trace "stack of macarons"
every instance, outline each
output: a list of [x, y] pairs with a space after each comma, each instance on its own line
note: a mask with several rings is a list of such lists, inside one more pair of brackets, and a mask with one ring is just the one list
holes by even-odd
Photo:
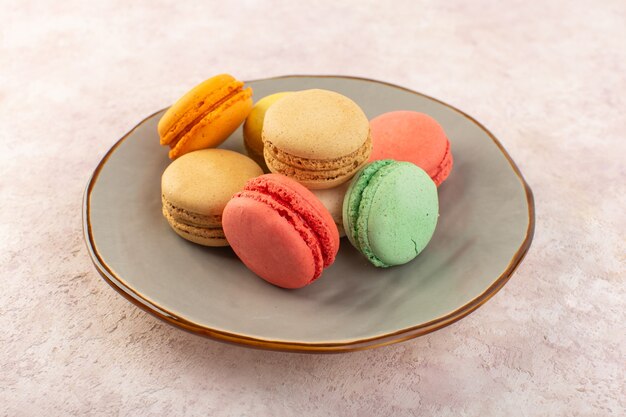
[[[434, 234], [439, 214], [438, 188], [450, 174], [453, 162], [449, 141], [440, 125], [431, 116], [413, 111], [395, 111], [377, 116], [370, 121], [360, 107], [350, 98], [333, 91], [317, 89], [276, 93], [262, 98], [253, 105], [251, 89], [230, 75], [222, 74], [207, 80], [195, 87], [165, 112], [157, 126], [161, 144], [170, 148], [169, 157], [174, 160], [162, 174], [162, 213], [172, 229], [184, 239], [207, 246], [230, 246], [246, 266], [261, 278], [282, 288], [300, 288], [313, 282], [335, 261], [343, 235], [372, 265], [383, 268], [408, 263], [424, 249]], [[243, 123], [244, 148], [248, 155], [217, 148]]]

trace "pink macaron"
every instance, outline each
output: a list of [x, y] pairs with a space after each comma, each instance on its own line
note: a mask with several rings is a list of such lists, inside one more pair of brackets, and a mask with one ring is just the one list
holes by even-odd
[[453, 159], [450, 147], [450, 143], [441, 125], [434, 119], [426, 114], [413, 111], [394, 111], [379, 115], [370, 121], [370, 125], [373, 147], [369, 161], [389, 159], [414, 163], [428, 173], [437, 186], [444, 182], [450, 174], [453, 164]]
[[285, 288], [299, 288], [310, 284], [322, 274], [323, 270], [334, 262], [339, 246], [339, 233], [332, 216], [312, 192], [294, 180], [278, 174], [266, 174], [250, 180], [246, 183], [244, 190], [234, 195], [223, 210], [222, 223], [225, 236], [232, 248], [245, 265], [256, 274], [272, 284]]

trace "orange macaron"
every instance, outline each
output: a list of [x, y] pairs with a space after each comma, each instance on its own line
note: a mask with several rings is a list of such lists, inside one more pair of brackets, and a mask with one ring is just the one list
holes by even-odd
[[165, 112], [158, 124], [158, 130], [161, 145], [170, 147], [169, 158], [175, 159], [189, 152], [200, 149], [216, 147], [226, 140], [244, 121], [252, 109], [252, 88], [244, 88], [244, 83], [227, 74], [221, 74], [204, 81], [189, 91]]

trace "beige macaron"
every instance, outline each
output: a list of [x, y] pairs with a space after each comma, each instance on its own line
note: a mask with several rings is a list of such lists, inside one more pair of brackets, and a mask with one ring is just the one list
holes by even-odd
[[170, 164], [163, 173], [161, 182], [162, 194], [162, 212], [173, 230], [182, 237], [190, 241], [207, 246], [228, 246], [222, 227], [222, 212], [226, 204], [235, 193], [243, 189], [246, 181], [262, 174], [262, 169], [251, 159], [239, 153], [222, 149], [206, 149], [185, 154]]
[[350, 179], [367, 161], [372, 148], [368, 119], [359, 106], [350, 99], [338, 93], [326, 90], [312, 89], [292, 93], [282, 98], [271, 106], [265, 114], [262, 136], [264, 144], [264, 157], [270, 171], [291, 177], [311, 189], [323, 189], [336, 187]]
[[340, 238], [346, 236], [343, 224], [343, 203], [345, 195], [350, 184], [350, 182], [346, 182], [334, 188], [312, 190], [313, 194], [318, 198], [330, 213], [338, 229]]

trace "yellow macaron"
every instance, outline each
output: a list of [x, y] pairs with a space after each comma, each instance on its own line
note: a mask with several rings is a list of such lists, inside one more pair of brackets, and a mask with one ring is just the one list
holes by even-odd
[[244, 145], [248, 155], [260, 165], [264, 170], [268, 170], [264, 159], [263, 150], [262, 132], [265, 115], [267, 111], [275, 102], [289, 94], [289, 92], [280, 92], [263, 97], [257, 102], [252, 109], [245, 122], [243, 128]]
[[264, 157], [270, 171], [288, 176], [311, 189], [323, 189], [335, 187], [349, 180], [367, 161], [372, 149], [372, 144], [368, 119], [360, 107], [353, 101], [347, 97], [332, 91], [315, 89], [293, 92], [282, 98], [270, 107], [265, 115], [262, 133], [264, 146]]
[[205, 149], [186, 154], [172, 162], [163, 173], [161, 182], [162, 196], [162, 213], [176, 233], [187, 240], [206, 246], [228, 246], [222, 227], [222, 212], [227, 203], [235, 193], [242, 190], [248, 180], [263, 174], [262, 170], [253, 160], [237, 152], [221, 149]]
[[161, 145], [170, 146], [169, 157], [175, 159], [191, 151], [207, 148], [216, 147], [229, 137], [243, 122], [251, 111], [252, 105], [252, 88], [244, 88], [244, 83], [227, 74], [221, 74], [202, 82], [187, 93], [165, 112], [158, 124], [158, 130]]

